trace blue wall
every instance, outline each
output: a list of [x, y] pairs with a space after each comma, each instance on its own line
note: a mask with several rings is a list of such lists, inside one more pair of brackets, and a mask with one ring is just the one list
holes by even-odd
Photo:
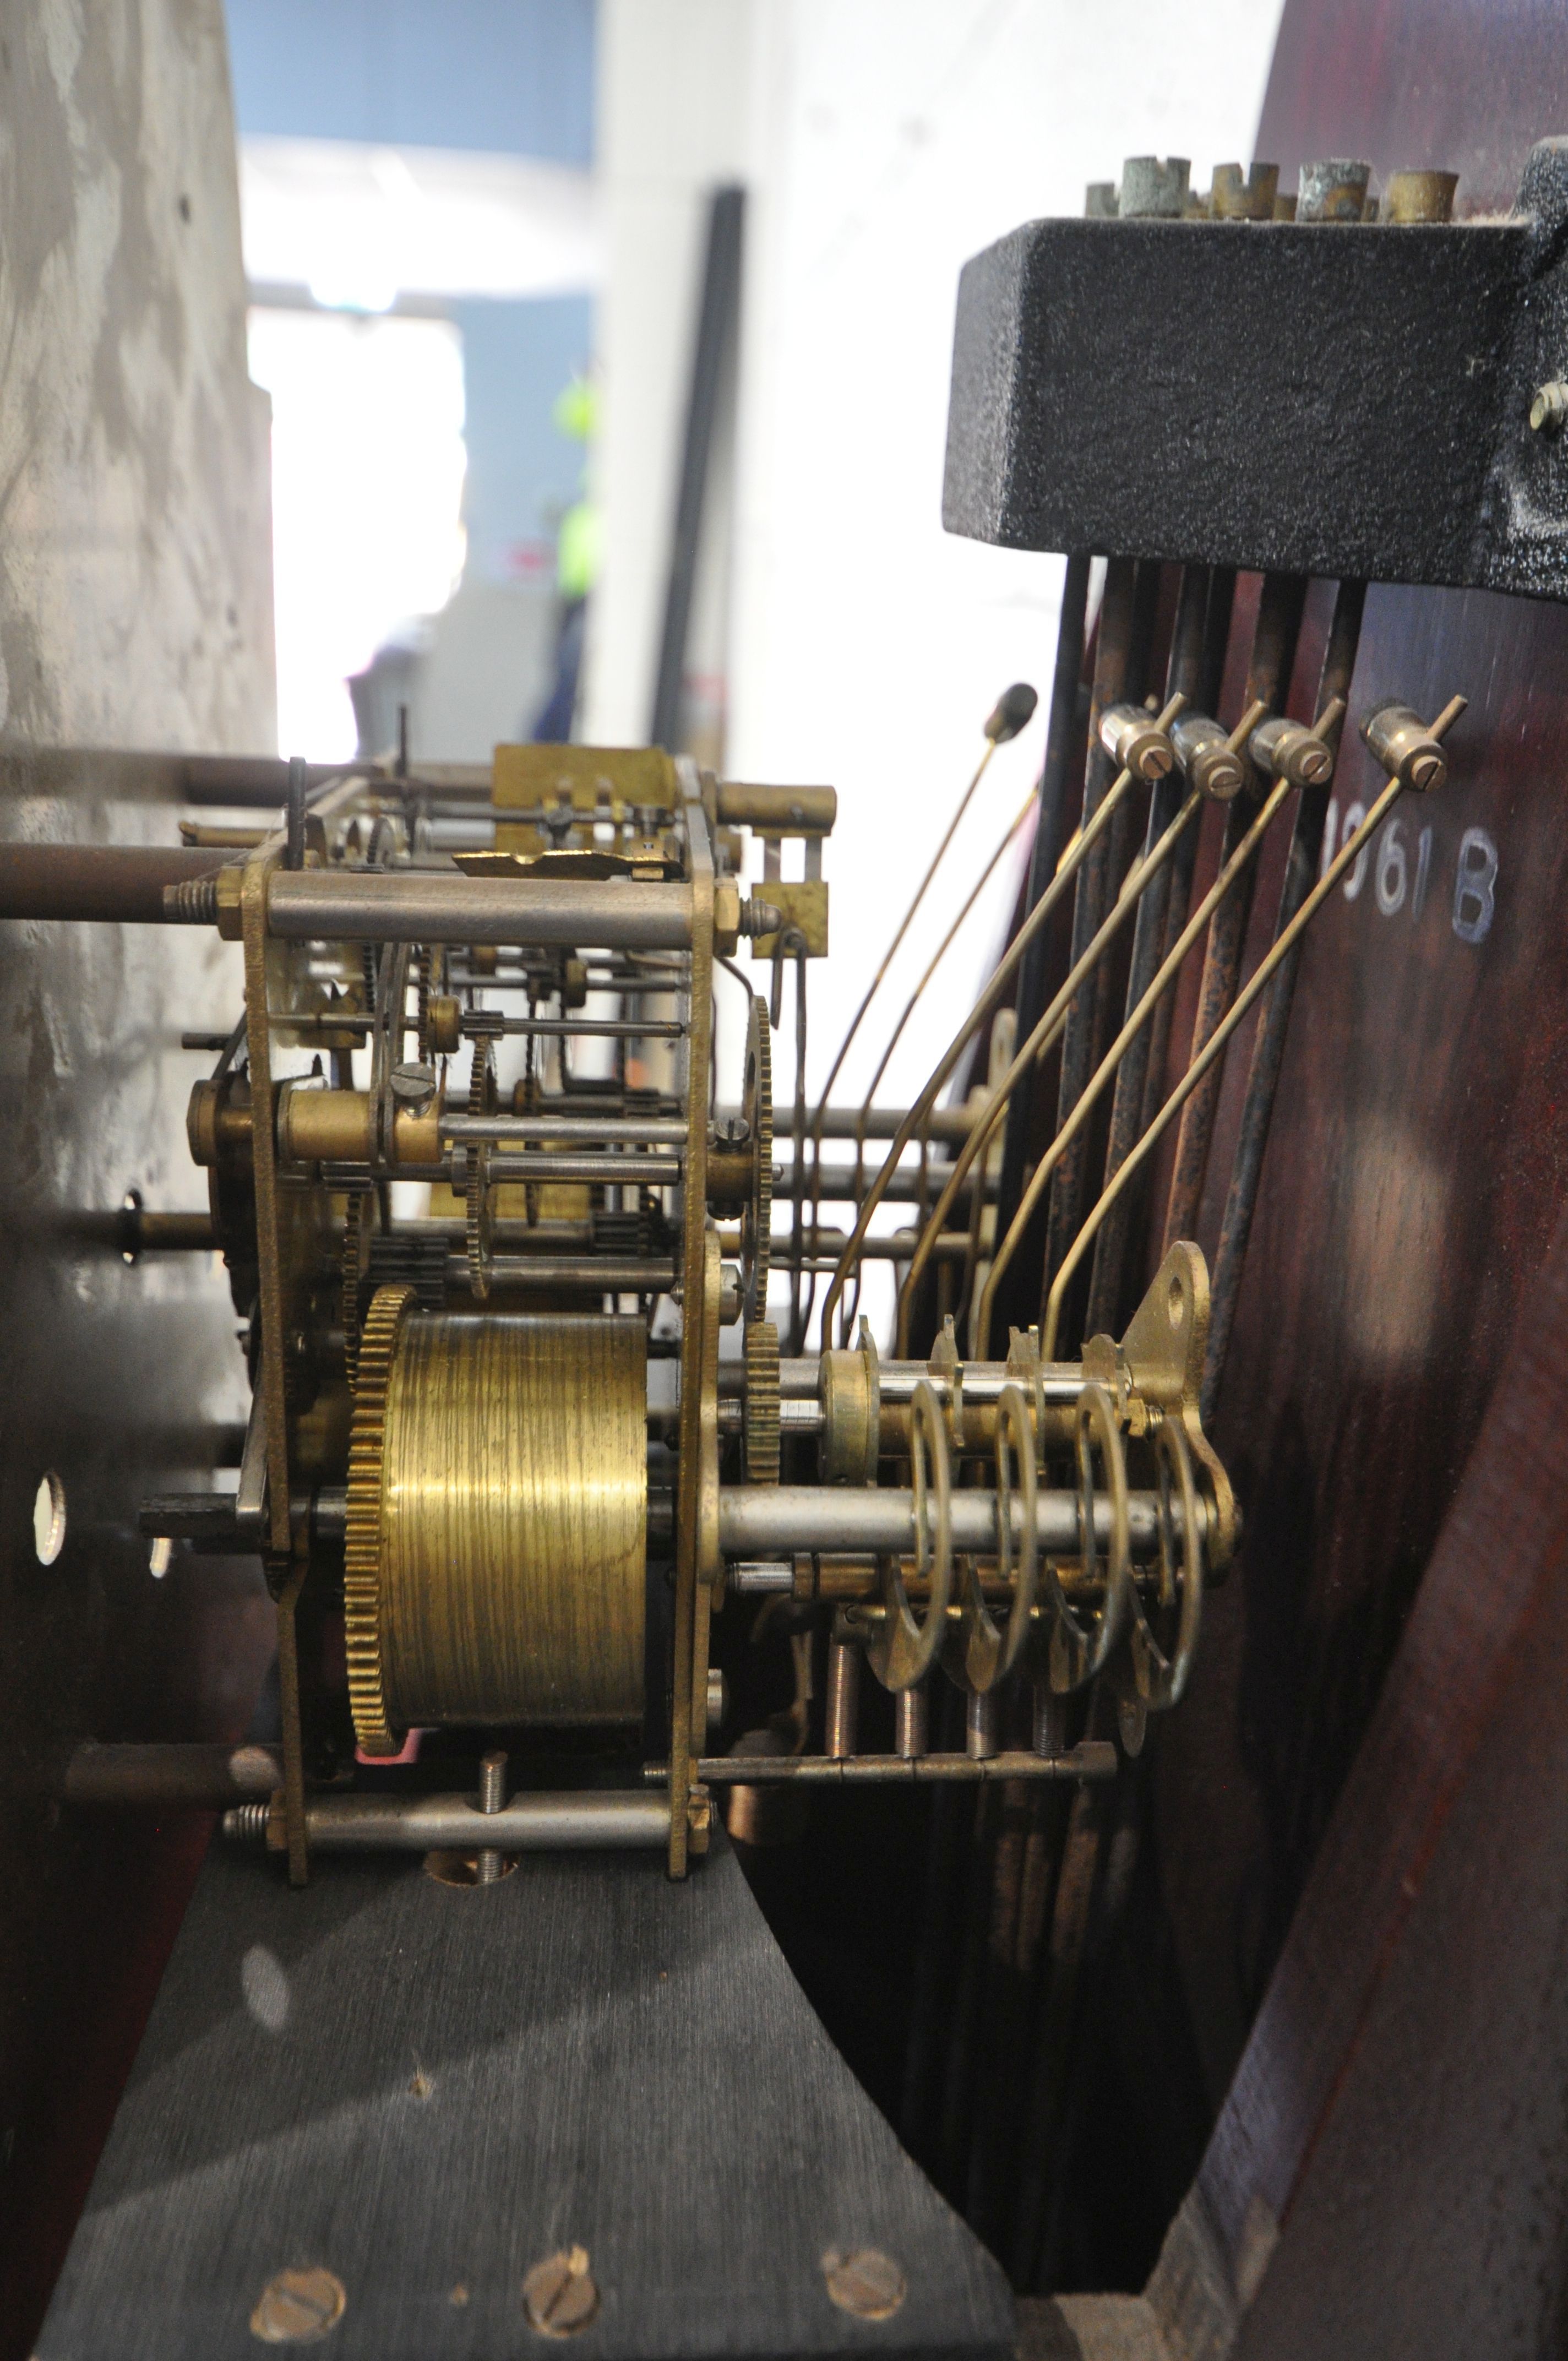
[[523, 302], [466, 302], [452, 310], [464, 337], [468, 467], [464, 507], [469, 533], [468, 570], [483, 580], [515, 578], [520, 547], [532, 541], [554, 541], [558, 516], [580, 493], [584, 463], [584, 445], [555, 429], [553, 406], [575, 370], [585, 370], [592, 350], [592, 303], [588, 297], [566, 297]]
[[241, 132], [510, 152], [585, 166], [593, 160], [594, 0], [226, 0], [236, 115]]
[[[226, 0], [236, 112], [240, 133], [515, 153], [587, 168], [593, 159], [595, 0]], [[593, 346], [592, 301], [585, 296], [522, 302], [467, 302], [451, 307], [464, 337], [468, 473], [465, 500], [471, 575], [492, 581], [515, 577], [525, 544], [554, 540], [554, 522], [581, 489], [583, 446], [558, 433], [551, 410], [574, 371], [587, 368]]]

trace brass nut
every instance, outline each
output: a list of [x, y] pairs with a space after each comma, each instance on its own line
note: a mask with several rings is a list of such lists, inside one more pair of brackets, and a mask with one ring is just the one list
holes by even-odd
[[192, 1161], [200, 1167], [212, 1168], [217, 1161], [217, 1106], [220, 1086], [212, 1081], [201, 1081], [192, 1088], [187, 1114], [187, 1137]]
[[455, 996], [436, 994], [429, 1002], [429, 1032], [433, 1051], [442, 1055], [455, 1055], [460, 1046], [460, 1004]]
[[1151, 783], [1168, 774], [1175, 758], [1171, 739], [1150, 713], [1135, 704], [1123, 703], [1111, 706], [1102, 717], [1100, 730], [1102, 745], [1118, 768], [1129, 770], [1141, 782]]
[[1320, 786], [1325, 785], [1334, 770], [1334, 750], [1319, 735], [1301, 724], [1278, 716], [1266, 719], [1253, 733], [1248, 749], [1252, 761], [1264, 774], [1280, 779], [1294, 786]]
[[901, 2268], [881, 2249], [864, 2247], [845, 2252], [831, 2248], [821, 2257], [828, 2295], [838, 2307], [860, 2319], [877, 2321], [892, 2318], [905, 2301], [908, 2286]]
[[1210, 202], [1211, 218], [1228, 220], [1270, 220], [1277, 192], [1278, 165], [1254, 161], [1244, 177], [1241, 166], [1233, 162], [1213, 167]]
[[1405, 170], [1392, 172], [1385, 185], [1382, 219], [1394, 224], [1445, 223], [1451, 220], [1459, 175], [1454, 172], [1438, 170]]
[[722, 877], [715, 881], [713, 904], [715, 949], [722, 954], [732, 954], [738, 946], [740, 920], [740, 894], [738, 881], [732, 877]]
[[1373, 714], [1363, 725], [1362, 736], [1373, 756], [1386, 772], [1417, 792], [1431, 793], [1442, 787], [1447, 778], [1447, 757], [1439, 741], [1431, 734], [1420, 716], [1409, 707], [1391, 704]]
[[708, 1849], [712, 1822], [712, 1798], [707, 1787], [696, 1786], [687, 1793], [687, 1825], [688, 1850], [695, 1855], [704, 1855]]
[[590, 2272], [588, 2252], [579, 2245], [547, 2257], [530, 2269], [522, 2283], [525, 2312], [529, 2325], [539, 2334], [560, 2338], [570, 2336], [587, 2327], [599, 2312], [599, 2294]]
[[231, 941], [243, 940], [242, 900], [244, 868], [236, 864], [225, 864], [216, 873], [217, 918], [217, 929], [221, 939]]
[[344, 2314], [347, 2299], [343, 2284], [332, 2271], [320, 2268], [283, 2269], [268, 2283], [250, 2315], [251, 2333], [260, 2341], [270, 2344], [292, 2344], [320, 2341], [333, 2330]]
[[229, 1074], [222, 1079], [201, 1082], [193, 1087], [187, 1113], [187, 1137], [192, 1161], [205, 1169], [216, 1165], [225, 1153], [246, 1160], [251, 1150], [251, 1119], [247, 1078]]

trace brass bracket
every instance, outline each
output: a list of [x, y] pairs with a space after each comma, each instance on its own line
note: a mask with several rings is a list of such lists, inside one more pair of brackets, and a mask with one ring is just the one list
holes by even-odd
[[1170, 1248], [1120, 1343], [1118, 1356], [1134, 1396], [1181, 1424], [1190, 1450], [1205, 1476], [1214, 1514], [1206, 1562], [1212, 1575], [1224, 1569], [1234, 1553], [1236, 1538], [1236, 1503], [1224, 1467], [1202, 1431], [1200, 1408], [1211, 1311], [1210, 1279], [1204, 1257], [1196, 1244], [1180, 1240]]
[[[768, 879], [755, 889], [762, 899], [781, 912], [786, 925], [798, 930], [805, 940], [807, 957], [827, 957], [828, 950], [828, 885], [825, 880], [814, 879], [788, 882]], [[777, 932], [751, 938], [751, 954], [754, 961], [772, 961], [777, 939]]]

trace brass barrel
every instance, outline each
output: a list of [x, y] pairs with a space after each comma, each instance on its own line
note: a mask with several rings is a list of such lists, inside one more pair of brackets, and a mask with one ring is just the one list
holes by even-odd
[[350, 1686], [358, 1738], [367, 1753], [395, 1752], [408, 1728], [458, 1723], [608, 1727], [638, 1722], [642, 1715], [646, 1516], [646, 1332], [636, 1318], [419, 1313], [401, 1287], [378, 1294], [361, 1344], [345, 1539]]

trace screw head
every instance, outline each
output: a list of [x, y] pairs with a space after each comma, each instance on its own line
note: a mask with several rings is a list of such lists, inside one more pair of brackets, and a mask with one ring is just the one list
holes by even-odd
[[417, 1110], [427, 1106], [434, 1097], [437, 1087], [437, 1076], [432, 1067], [411, 1062], [400, 1062], [393, 1067], [389, 1078], [390, 1093], [398, 1102]]
[[558, 2251], [533, 2266], [522, 2280], [525, 2312], [530, 2326], [538, 2334], [559, 2338], [570, 2336], [589, 2326], [599, 2310], [599, 2294], [589, 2270], [588, 2252], [579, 2246]]
[[334, 2274], [323, 2268], [284, 2269], [267, 2284], [250, 2317], [251, 2333], [260, 2341], [271, 2344], [318, 2342], [334, 2328], [345, 2310], [345, 2290]]
[[831, 2248], [821, 2257], [828, 2295], [837, 2306], [858, 2318], [878, 2321], [892, 2317], [902, 2305], [907, 2291], [907, 2282], [899, 2266], [881, 2249], [867, 2247], [846, 2251]]

